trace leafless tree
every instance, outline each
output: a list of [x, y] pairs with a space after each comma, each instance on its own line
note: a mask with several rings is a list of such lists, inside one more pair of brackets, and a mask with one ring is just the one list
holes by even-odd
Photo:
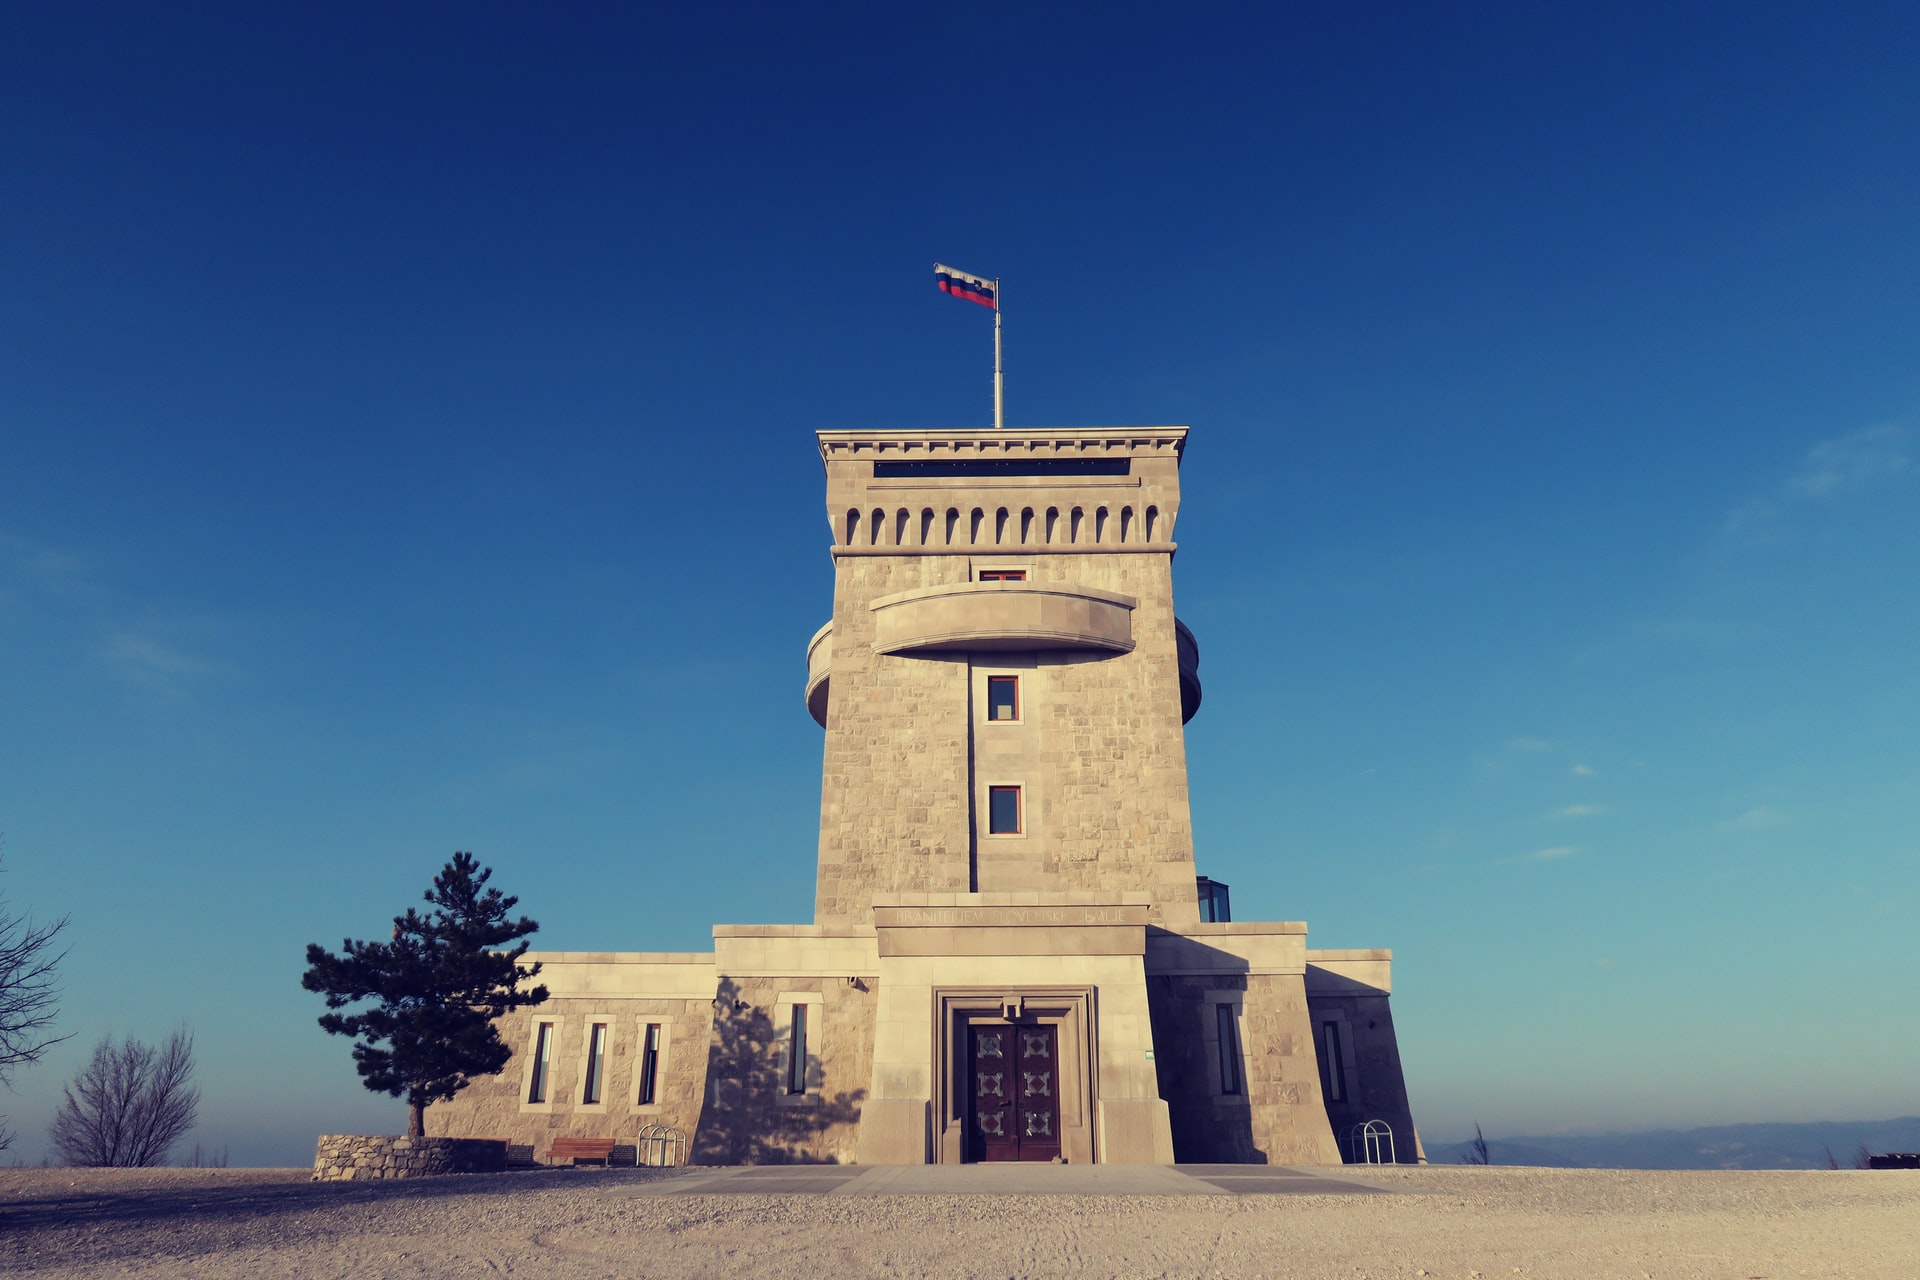
[[[0, 1085], [11, 1087], [11, 1070], [37, 1061], [49, 1048], [67, 1038], [50, 1034], [58, 1009], [57, 968], [66, 952], [55, 944], [69, 921], [64, 917], [39, 923], [26, 916], [14, 914], [0, 893]], [[9, 1148], [13, 1137], [0, 1115], [0, 1152]]]
[[1467, 1146], [1467, 1150], [1460, 1156], [1461, 1163], [1477, 1165], [1487, 1165], [1491, 1164], [1489, 1147], [1479, 1126], [1476, 1122], [1475, 1137]]
[[130, 1037], [116, 1046], [109, 1035], [98, 1044], [89, 1063], [65, 1090], [65, 1101], [50, 1127], [50, 1137], [64, 1163], [80, 1166], [147, 1167], [163, 1164], [171, 1147], [194, 1126], [200, 1092], [192, 1085], [192, 1036], [183, 1026], [157, 1049]]

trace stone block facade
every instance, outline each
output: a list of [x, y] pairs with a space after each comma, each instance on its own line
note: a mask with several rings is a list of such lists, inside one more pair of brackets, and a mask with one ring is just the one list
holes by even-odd
[[[708, 1076], [708, 1048], [715, 1019], [715, 973], [713, 955], [706, 953], [529, 953], [526, 961], [543, 965], [537, 981], [550, 989], [545, 1003], [507, 1015], [495, 1025], [516, 1056], [501, 1074], [475, 1080], [453, 1100], [428, 1107], [425, 1120], [430, 1135], [506, 1139], [520, 1156], [540, 1162], [556, 1137], [615, 1138], [616, 1160], [633, 1161], [633, 1143], [644, 1124], [668, 1125], [692, 1135], [700, 1118]], [[601, 1027], [602, 1074], [595, 1101], [587, 1101], [588, 1058], [595, 1027]], [[650, 1027], [659, 1029], [651, 1099], [643, 1100], [644, 1060]], [[543, 1027], [547, 1028], [548, 1059], [537, 1100], [532, 1065]]]
[[812, 924], [716, 925], [712, 953], [536, 954], [552, 999], [501, 1024], [516, 1057], [506, 1071], [427, 1111], [431, 1133], [502, 1139], [538, 1159], [560, 1135], [636, 1142], [643, 1125], [672, 1125], [699, 1163], [1040, 1161], [1337, 1163], [1344, 1135], [1364, 1121], [1392, 1129], [1397, 1159], [1419, 1156], [1390, 1013], [1390, 953], [1307, 950], [1305, 924], [1229, 922], [1221, 886], [1198, 887], [1183, 727], [1200, 706], [1199, 643], [1175, 616], [1172, 574], [1185, 427], [1068, 430], [819, 432], [835, 584], [831, 618], [806, 645], [805, 707], [824, 730], [815, 914]]

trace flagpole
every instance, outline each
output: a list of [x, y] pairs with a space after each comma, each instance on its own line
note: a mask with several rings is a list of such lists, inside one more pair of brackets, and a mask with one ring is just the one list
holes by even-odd
[[1003, 393], [1000, 280], [996, 277], [994, 297], [995, 323], [994, 328], [994, 428], [1004, 429]]

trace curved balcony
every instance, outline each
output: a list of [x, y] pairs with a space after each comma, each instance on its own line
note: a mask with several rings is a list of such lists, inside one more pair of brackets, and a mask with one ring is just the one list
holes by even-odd
[[807, 651], [808, 672], [805, 693], [805, 700], [809, 713], [822, 728], [826, 727], [832, 656], [832, 635], [833, 623], [829, 621], [815, 632], [809, 641]]
[[[833, 651], [833, 626], [830, 620], [813, 634], [807, 646], [807, 677], [804, 697], [809, 714], [822, 728], [826, 726]], [[1202, 693], [1197, 671], [1199, 658], [1197, 641], [1185, 624], [1175, 619], [1175, 631], [1183, 723], [1190, 721], [1200, 706]]]
[[1191, 721], [1201, 704], [1202, 690], [1197, 673], [1199, 658], [1197, 641], [1190, 630], [1176, 618], [1175, 622], [1176, 644], [1181, 692], [1182, 718], [1183, 724]]
[[1132, 612], [1138, 602], [1131, 596], [1084, 586], [1002, 582], [971, 582], [931, 587], [879, 597], [872, 603], [876, 627], [874, 650], [882, 655], [922, 650], [960, 649], [975, 651], [1095, 650], [1124, 653], [1133, 650]]

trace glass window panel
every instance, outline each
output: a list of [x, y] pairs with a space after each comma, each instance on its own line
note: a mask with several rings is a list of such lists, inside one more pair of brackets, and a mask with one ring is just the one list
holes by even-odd
[[660, 1034], [661, 1030], [660, 1024], [647, 1024], [641, 1066], [641, 1079], [639, 1101], [642, 1105], [652, 1104], [656, 1100]]
[[583, 1105], [593, 1105], [599, 1103], [601, 1098], [606, 1042], [606, 1024], [593, 1024], [591, 1029], [588, 1050], [587, 1075], [583, 1095]]
[[1021, 830], [1021, 788], [1009, 786], [990, 788], [989, 834], [1018, 834]]
[[1018, 697], [1018, 676], [989, 676], [988, 681], [988, 717], [990, 721], [1015, 721], [1019, 718]]
[[1328, 1100], [1336, 1102], [1344, 1100], [1344, 1064], [1342, 1058], [1338, 1022], [1327, 1021], [1322, 1024], [1323, 1037], [1323, 1051], [1321, 1057], [1323, 1076], [1323, 1085]]
[[528, 1099], [530, 1103], [543, 1103], [546, 1099], [547, 1079], [550, 1067], [552, 1023], [540, 1023], [537, 1027], [533, 1061], [532, 1079]]
[[1237, 1043], [1236, 1007], [1227, 1003], [1216, 1004], [1221, 1091], [1224, 1095], [1237, 1095], [1241, 1093], [1240, 1061]]
[[791, 1030], [787, 1093], [792, 1094], [802, 1094], [806, 1093], [808, 1046], [808, 1005], [795, 1003], [791, 1008]]

